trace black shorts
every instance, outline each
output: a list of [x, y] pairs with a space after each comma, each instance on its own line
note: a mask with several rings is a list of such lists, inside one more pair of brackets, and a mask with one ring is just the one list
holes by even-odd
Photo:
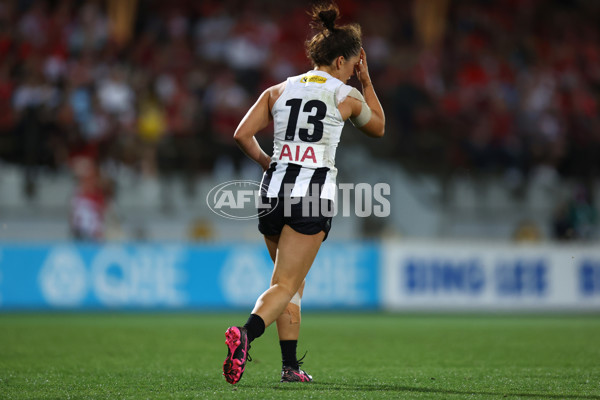
[[258, 229], [264, 235], [280, 235], [284, 225], [288, 225], [297, 232], [308, 235], [313, 235], [322, 231], [326, 232], [323, 241], [325, 241], [331, 228], [333, 204], [332, 200], [321, 199], [314, 204], [318, 205], [308, 204], [303, 204], [304, 198], [292, 202], [286, 206], [286, 198], [272, 198], [262, 197], [262, 206], [258, 207], [259, 215]]

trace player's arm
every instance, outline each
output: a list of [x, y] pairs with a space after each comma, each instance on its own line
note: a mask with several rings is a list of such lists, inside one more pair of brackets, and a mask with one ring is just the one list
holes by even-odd
[[385, 132], [385, 114], [376, 94], [369, 75], [365, 50], [361, 48], [360, 62], [355, 66], [356, 74], [362, 86], [362, 94], [355, 89], [350, 92], [348, 98], [351, 109], [350, 119], [352, 123], [364, 133], [369, 136], [374, 137], [383, 137]]
[[272, 118], [270, 111], [270, 89], [266, 89], [261, 95], [254, 105], [248, 111], [238, 126], [234, 134], [234, 138], [237, 144], [240, 148], [248, 157], [256, 162], [266, 171], [272, 159], [263, 151], [255, 137], [256, 133], [263, 129], [268, 125]]

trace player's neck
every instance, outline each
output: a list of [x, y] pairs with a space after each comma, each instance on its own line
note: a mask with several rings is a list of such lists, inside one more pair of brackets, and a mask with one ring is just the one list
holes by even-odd
[[318, 66], [313, 69], [315, 70], [322, 71], [327, 73], [335, 78], [340, 79], [338, 75], [337, 76], [337, 71], [328, 66]]

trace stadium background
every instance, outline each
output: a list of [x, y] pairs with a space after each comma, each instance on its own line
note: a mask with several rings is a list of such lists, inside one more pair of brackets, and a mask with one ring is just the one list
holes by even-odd
[[[309, 35], [305, 1], [50, 1], [4, 0], [0, 4], [0, 309], [196, 309], [205, 310], [246, 309], [267, 285], [271, 266], [254, 221], [233, 221], [214, 215], [206, 204], [206, 195], [213, 186], [234, 179], [260, 180], [260, 170], [243, 157], [231, 138], [238, 121], [264, 88], [310, 69], [302, 44]], [[344, 21], [361, 23], [371, 74], [387, 116], [386, 136], [379, 141], [366, 138], [348, 124], [338, 151], [339, 182], [390, 183], [391, 214], [388, 218], [338, 216], [308, 279], [305, 307], [323, 309], [405, 309], [600, 310], [599, 189], [600, 145], [600, 5], [593, 1], [369, 1], [339, 0]], [[265, 149], [271, 149], [268, 128], [258, 136]]]
[[[258, 180], [261, 172], [233, 145], [232, 134], [242, 115], [264, 88], [309, 68], [301, 43], [308, 37], [308, 2], [297, 0], [0, 0], [0, 399], [116, 398], [121, 399], [278, 399], [316, 398], [335, 399], [413, 398], [426, 399], [600, 399], [600, 320], [599, 171], [600, 157], [600, 2], [593, 0], [444, 0], [378, 1], [338, 0], [345, 21], [361, 22], [372, 78], [388, 118], [385, 138], [369, 140], [347, 123], [338, 151], [339, 183], [389, 183], [391, 215], [385, 218], [338, 215], [307, 279], [299, 355], [309, 350], [303, 366], [315, 379], [311, 385], [279, 385], [280, 356], [274, 327], [252, 345], [252, 359], [241, 382], [232, 387], [221, 378], [224, 329], [244, 320], [257, 295], [267, 287], [272, 266], [254, 221], [233, 221], [214, 214], [207, 205], [207, 194], [215, 186], [234, 179]], [[270, 149], [270, 130], [257, 135], [264, 148]]]

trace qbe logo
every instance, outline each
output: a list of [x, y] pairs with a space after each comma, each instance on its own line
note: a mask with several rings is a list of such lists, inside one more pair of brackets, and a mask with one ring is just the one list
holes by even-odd
[[250, 180], [236, 180], [222, 183], [212, 188], [207, 195], [206, 201], [208, 206], [215, 214], [229, 219], [242, 220], [246, 220], [255, 219], [270, 213], [276, 208], [279, 198], [272, 198], [270, 202], [264, 201], [260, 194], [261, 184], [262, 183]]
[[88, 283], [87, 270], [84, 262], [76, 249], [68, 246], [55, 248], [49, 255], [43, 265], [38, 278], [42, 294], [46, 301], [53, 306], [57, 306], [70, 307], [80, 305], [84, 300], [87, 294], [88, 288]]

